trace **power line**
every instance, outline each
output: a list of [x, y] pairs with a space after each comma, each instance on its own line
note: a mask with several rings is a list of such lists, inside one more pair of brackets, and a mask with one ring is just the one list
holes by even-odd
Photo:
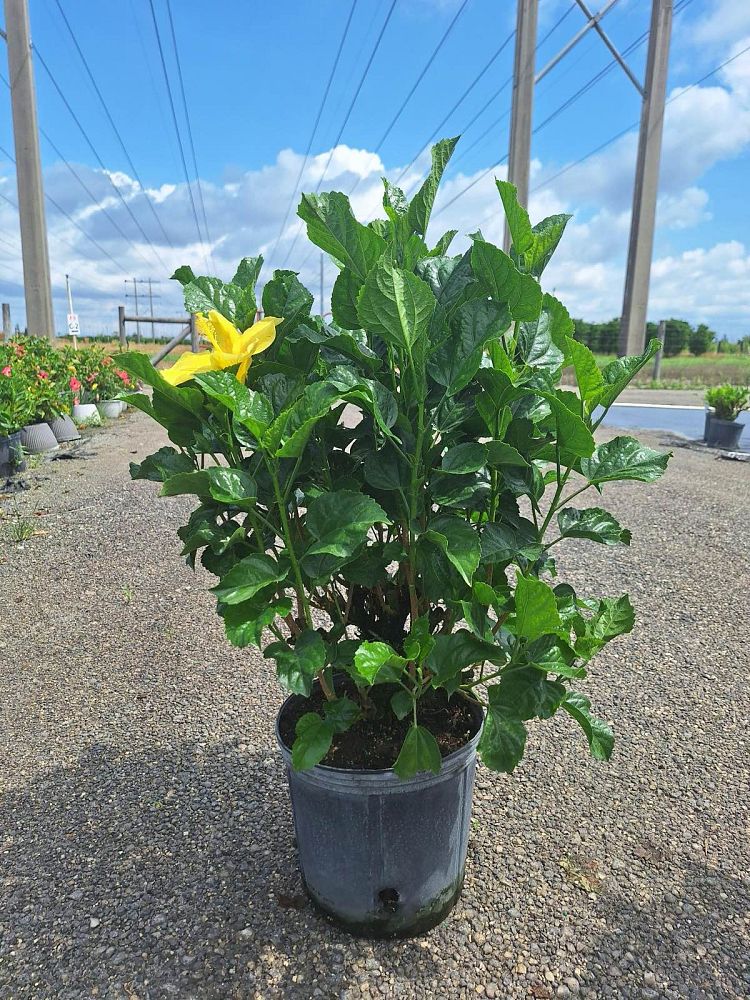
[[[426, 74], [430, 68], [467, 5], [468, 0], [464, 0], [449, 24], [405, 98], [396, 113], [393, 117], [375, 148], [373, 152], [378, 153], [394, 127]], [[362, 180], [362, 176], [359, 176], [348, 193], [350, 197]]]
[[[317, 183], [315, 190], [316, 195], [320, 190], [321, 185], [330, 165], [332, 158], [347, 124], [375, 57], [398, 0], [392, 0], [391, 4], [359, 81], [335, 140], [331, 148], [323, 171]], [[302, 228], [300, 226], [284, 261], [285, 266], [295, 246]]]
[[166, 64], [158, 23], [156, 16], [153, 0], [149, 0], [150, 8], [155, 32], [161, 65], [168, 97], [172, 120], [178, 143], [180, 156], [190, 200], [192, 212], [198, 234], [199, 243], [203, 246], [204, 257], [205, 259], [205, 247], [199, 221], [188, 170], [182, 138], [179, 129], [173, 96]]
[[57, 92], [80, 131], [96, 160], [126, 211], [161, 265], [166, 271], [167, 267], [158, 251], [148, 237], [119, 188], [114, 182], [110, 173], [89, 136], [41, 54], [36, 46], [32, 46], [34, 53], [45, 70]]
[[191, 152], [203, 222], [212, 262], [213, 258], [211, 247], [211, 239], [207, 219], [203, 194], [192, 131], [188, 104], [186, 96], [179, 52], [174, 25], [170, 0], [166, 0], [166, 4], [177, 69], [182, 102]]
[[307, 165], [314, 140], [331, 87], [349, 31], [352, 20], [359, 0], [353, 0], [324, 91], [314, 122], [307, 145], [303, 160], [298, 173], [286, 210], [281, 226], [272, 250], [269, 256], [269, 262], [274, 258], [290, 215], [301, 180]]
[[59, 0], [55, 0], [56, 5], [63, 20], [105, 114], [116, 136], [133, 176], [138, 183], [150, 209], [168, 245], [174, 247], [156, 210], [154, 203], [146, 194], [146, 188], [135, 166], [120, 132], [110, 112], [109, 108], [95, 79], [89, 64], [79, 44], [71, 25]]

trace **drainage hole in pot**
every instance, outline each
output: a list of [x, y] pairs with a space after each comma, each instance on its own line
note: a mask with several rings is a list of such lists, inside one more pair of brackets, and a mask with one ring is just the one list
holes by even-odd
[[397, 890], [392, 888], [387, 888], [379, 891], [378, 896], [381, 908], [389, 912], [396, 912], [399, 901], [399, 894]]

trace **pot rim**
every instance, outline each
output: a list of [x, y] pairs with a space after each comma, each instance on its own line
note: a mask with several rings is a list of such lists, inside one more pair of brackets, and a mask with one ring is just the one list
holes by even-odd
[[[339, 775], [343, 780], [360, 778], [364, 779], [391, 778], [398, 786], [407, 787], [411, 784], [427, 781], [438, 781], [459, 767], [463, 766], [464, 760], [476, 750], [481, 734], [484, 717], [484, 713], [479, 702], [470, 702], [477, 728], [473, 735], [464, 745], [442, 758], [440, 771], [436, 774], [430, 771], [420, 772], [408, 779], [399, 779], [392, 767], [384, 768], [341, 768], [323, 764], [317, 764], [303, 771], [293, 771], [297, 776], [310, 777], [317, 773], [321, 777], [332, 779]], [[285, 762], [291, 770], [291, 750], [282, 739], [280, 731], [280, 720], [284, 710], [292, 699], [300, 695], [290, 694], [283, 702], [277, 713], [274, 729], [276, 740]]]

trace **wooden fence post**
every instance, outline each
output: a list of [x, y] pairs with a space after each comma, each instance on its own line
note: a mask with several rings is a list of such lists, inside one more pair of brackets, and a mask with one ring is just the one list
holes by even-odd
[[11, 338], [12, 334], [10, 307], [8, 303], [2, 303], [2, 326], [3, 338], [6, 342]]
[[118, 313], [119, 340], [121, 349], [126, 349], [127, 345], [125, 323], [125, 306], [118, 306]]

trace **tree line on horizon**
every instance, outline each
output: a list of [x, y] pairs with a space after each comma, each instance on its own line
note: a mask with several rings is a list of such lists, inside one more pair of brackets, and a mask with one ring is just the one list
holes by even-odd
[[[729, 340], [725, 337], [720, 337], [704, 323], [694, 327], [687, 321], [671, 317], [665, 323], [664, 354], [669, 357], [677, 356], [687, 349], [693, 356], [700, 356], [711, 351], [719, 353], [750, 353], [750, 336], [746, 336], [735, 342]], [[621, 320], [616, 318], [603, 322], [595, 323], [574, 317], [575, 331], [574, 337], [596, 354], [616, 354], [618, 350], [618, 343]], [[648, 322], [646, 341], [658, 336], [658, 323]]]

